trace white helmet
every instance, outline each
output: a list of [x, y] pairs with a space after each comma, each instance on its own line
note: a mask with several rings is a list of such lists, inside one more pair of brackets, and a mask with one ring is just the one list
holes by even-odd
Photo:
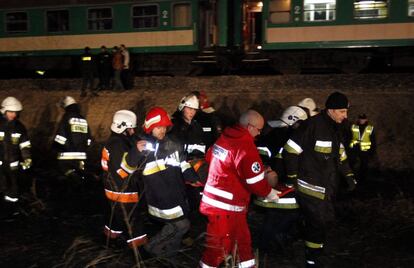
[[297, 121], [302, 120], [306, 120], [308, 117], [306, 111], [302, 108], [298, 106], [289, 106], [289, 107], [285, 109], [280, 119], [282, 121], [290, 126], [294, 125]]
[[71, 105], [76, 103], [75, 99], [73, 97], [69, 96], [65, 96], [60, 102], [61, 103], [59, 103], [62, 108], [65, 108]]
[[187, 107], [195, 109], [199, 109], [199, 101], [196, 95], [192, 94], [188, 94], [190, 95], [185, 96], [182, 98], [178, 107], [178, 110], [181, 111], [185, 108], [183, 107]]
[[18, 112], [23, 110], [23, 107], [20, 101], [14, 97], [9, 96], [4, 99], [1, 104], [1, 110], [0, 110], [3, 114], [7, 111]]
[[298, 106], [303, 107], [309, 110], [310, 116], [314, 116], [314, 115], [318, 114], [316, 104], [312, 98], [306, 98], [302, 100], [298, 103]]
[[116, 133], [119, 134], [123, 133], [127, 128], [135, 128], [137, 125], [137, 119], [136, 115], [132, 111], [126, 110], [119, 110], [114, 114], [111, 127], [111, 130]]

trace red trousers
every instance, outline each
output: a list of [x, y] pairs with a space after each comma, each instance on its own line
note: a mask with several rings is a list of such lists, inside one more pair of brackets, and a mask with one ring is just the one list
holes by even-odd
[[236, 263], [239, 263], [239, 267], [250, 268], [255, 266], [255, 260], [251, 246], [251, 237], [245, 213], [233, 213], [235, 214], [223, 215], [208, 215], [209, 222], [207, 226], [206, 245], [200, 264], [201, 267], [205, 268], [218, 267], [225, 259], [228, 255], [232, 255], [235, 253], [236, 259]]

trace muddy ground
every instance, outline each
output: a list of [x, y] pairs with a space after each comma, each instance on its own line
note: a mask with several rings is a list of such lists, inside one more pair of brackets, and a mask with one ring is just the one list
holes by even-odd
[[[79, 181], [60, 181], [54, 171], [55, 163], [49, 149], [57, 123], [62, 113], [55, 104], [62, 96], [69, 95], [79, 98], [79, 81], [0, 81], [0, 98], [12, 95], [22, 100], [25, 109], [20, 118], [28, 129], [32, 140], [35, 166], [25, 177], [33, 179], [31, 195], [26, 195], [18, 215], [9, 216], [5, 207], [0, 207], [0, 267], [133, 267], [137, 265], [132, 250], [119, 244], [112, 243], [107, 246], [102, 233], [105, 214], [108, 210], [99, 173], [99, 152], [109, 133], [110, 119], [117, 109], [133, 109], [141, 121], [146, 109], [154, 105], [160, 105], [173, 112], [181, 96], [194, 89], [206, 89], [214, 105], [226, 115], [235, 118], [244, 107], [254, 106], [269, 119], [277, 117], [283, 108], [295, 103], [304, 97], [313, 97], [321, 107], [327, 95], [334, 90], [345, 92], [350, 98], [352, 106], [350, 112], [351, 119], [364, 110], [369, 114], [377, 130], [378, 144], [378, 165], [365, 183], [360, 183], [354, 193], [340, 195], [337, 204], [337, 221], [332, 227], [325, 250], [324, 264], [329, 267], [414, 267], [413, 243], [414, 239], [414, 159], [412, 138], [414, 122], [412, 101], [414, 96], [412, 74], [393, 75], [313, 76], [177, 78], [139, 78], [136, 82], [137, 86], [133, 91], [117, 92], [105, 91], [96, 98], [88, 97], [79, 101], [90, 124], [95, 141], [90, 153], [89, 174], [88, 179]], [[196, 268], [202, 251], [206, 219], [199, 217], [193, 224], [191, 233], [194, 243], [183, 248], [174, 259], [174, 263], [164, 258], [147, 259], [139, 266], [148, 268], [169, 267]], [[301, 232], [298, 228], [291, 236], [283, 251], [273, 242], [275, 250], [270, 255], [265, 267], [304, 267], [304, 250]], [[255, 248], [263, 219], [263, 212], [252, 204], [249, 217]], [[154, 225], [147, 219], [146, 224], [150, 231], [155, 231]]]
[[[104, 198], [101, 183], [94, 178], [84, 181], [78, 190], [82, 191], [83, 195], [69, 194], [57, 197], [49, 192], [55, 190], [44, 178], [37, 178], [37, 199], [26, 200], [17, 216], [1, 218], [0, 267], [134, 267], [136, 263], [132, 250], [120, 243], [110, 243], [108, 247], [102, 232], [105, 212], [107, 208]], [[337, 221], [332, 227], [325, 250], [324, 263], [328, 267], [414, 267], [414, 259], [412, 243], [414, 235], [413, 173], [402, 173], [378, 174], [361, 184], [354, 193], [341, 195], [337, 203]], [[205, 226], [205, 218], [199, 218], [194, 221], [190, 236], [195, 242], [191, 245], [183, 245], [183, 249], [171, 260], [167, 258], [147, 258], [139, 267], [182, 267], [192, 268], [196, 267], [202, 251]], [[304, 250], [300, 227], [292, 232], [284, 248], [280, 249], [279, 244], [272, 242], [274, 249], [268, 258], [266, 264], [259, 267], [304, 267]], [[255, 246], [256, 246], [264, 214], [262, 210], [252, 205], [250, 209], [249, 219]], [[151, 221], [147, 220], [146, 225], [150, 231], [155, 231]], [[141, 217], [147, 217], [144, 212]]]

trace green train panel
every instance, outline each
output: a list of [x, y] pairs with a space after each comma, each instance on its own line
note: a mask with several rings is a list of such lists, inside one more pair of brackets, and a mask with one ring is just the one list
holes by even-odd
[[[197, 31], [198, 11], [198, 1], [193, 0], [175, 1], [140, 1], [115, 3], [108, 1], [65, 1], [58, 1], [59, 5], [51, 3], [56, 1], [16, 1], [12, 4], [5, 1], [0, 4], [0, 56], [7, 56], [68, 55], [80, 54], [84, 47], [88, 46], [96, 49], [103, 45], [110, 47], [125, 44], [134, 53], [179, 52], [198, 51]], [[37, 8], [29, 4], [36, 2]]]
[[322, 48], [388, 47], [399, 46], [414, 46], [414, 0], [351, 0], [347, 1], [331, 0], [268, 0], [263, 2], [255, 1], [250, 1], [263, 6], [262, 35], [261, 45], [264, 50]]

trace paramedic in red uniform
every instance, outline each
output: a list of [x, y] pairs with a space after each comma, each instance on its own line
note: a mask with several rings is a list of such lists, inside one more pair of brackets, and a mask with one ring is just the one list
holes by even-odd
[[266, 179], [265, 171], [257, 149], [254, 143], [254, 138], [261, 133], [264, 123], [264, 119], [259, 113], [253, 110], [249, 110], [240, 116], [239, 123], [232, 127], [226, 128], [215, 144], [207, 151], [206, 159], [210, 164], [208, 177], [199, 210], [208, 217], [206, 247], [200, 262], [200, 268], [218, 267], [237, 248], [237, 261], [240, 267], [250, 268], [256, 266], [251, 246], [251, 238], [247, 220], [247, 210], [250, 199], [252, 193], [266, 198], [271, 201], [278, 202], [278, 192], [270, 187]]

